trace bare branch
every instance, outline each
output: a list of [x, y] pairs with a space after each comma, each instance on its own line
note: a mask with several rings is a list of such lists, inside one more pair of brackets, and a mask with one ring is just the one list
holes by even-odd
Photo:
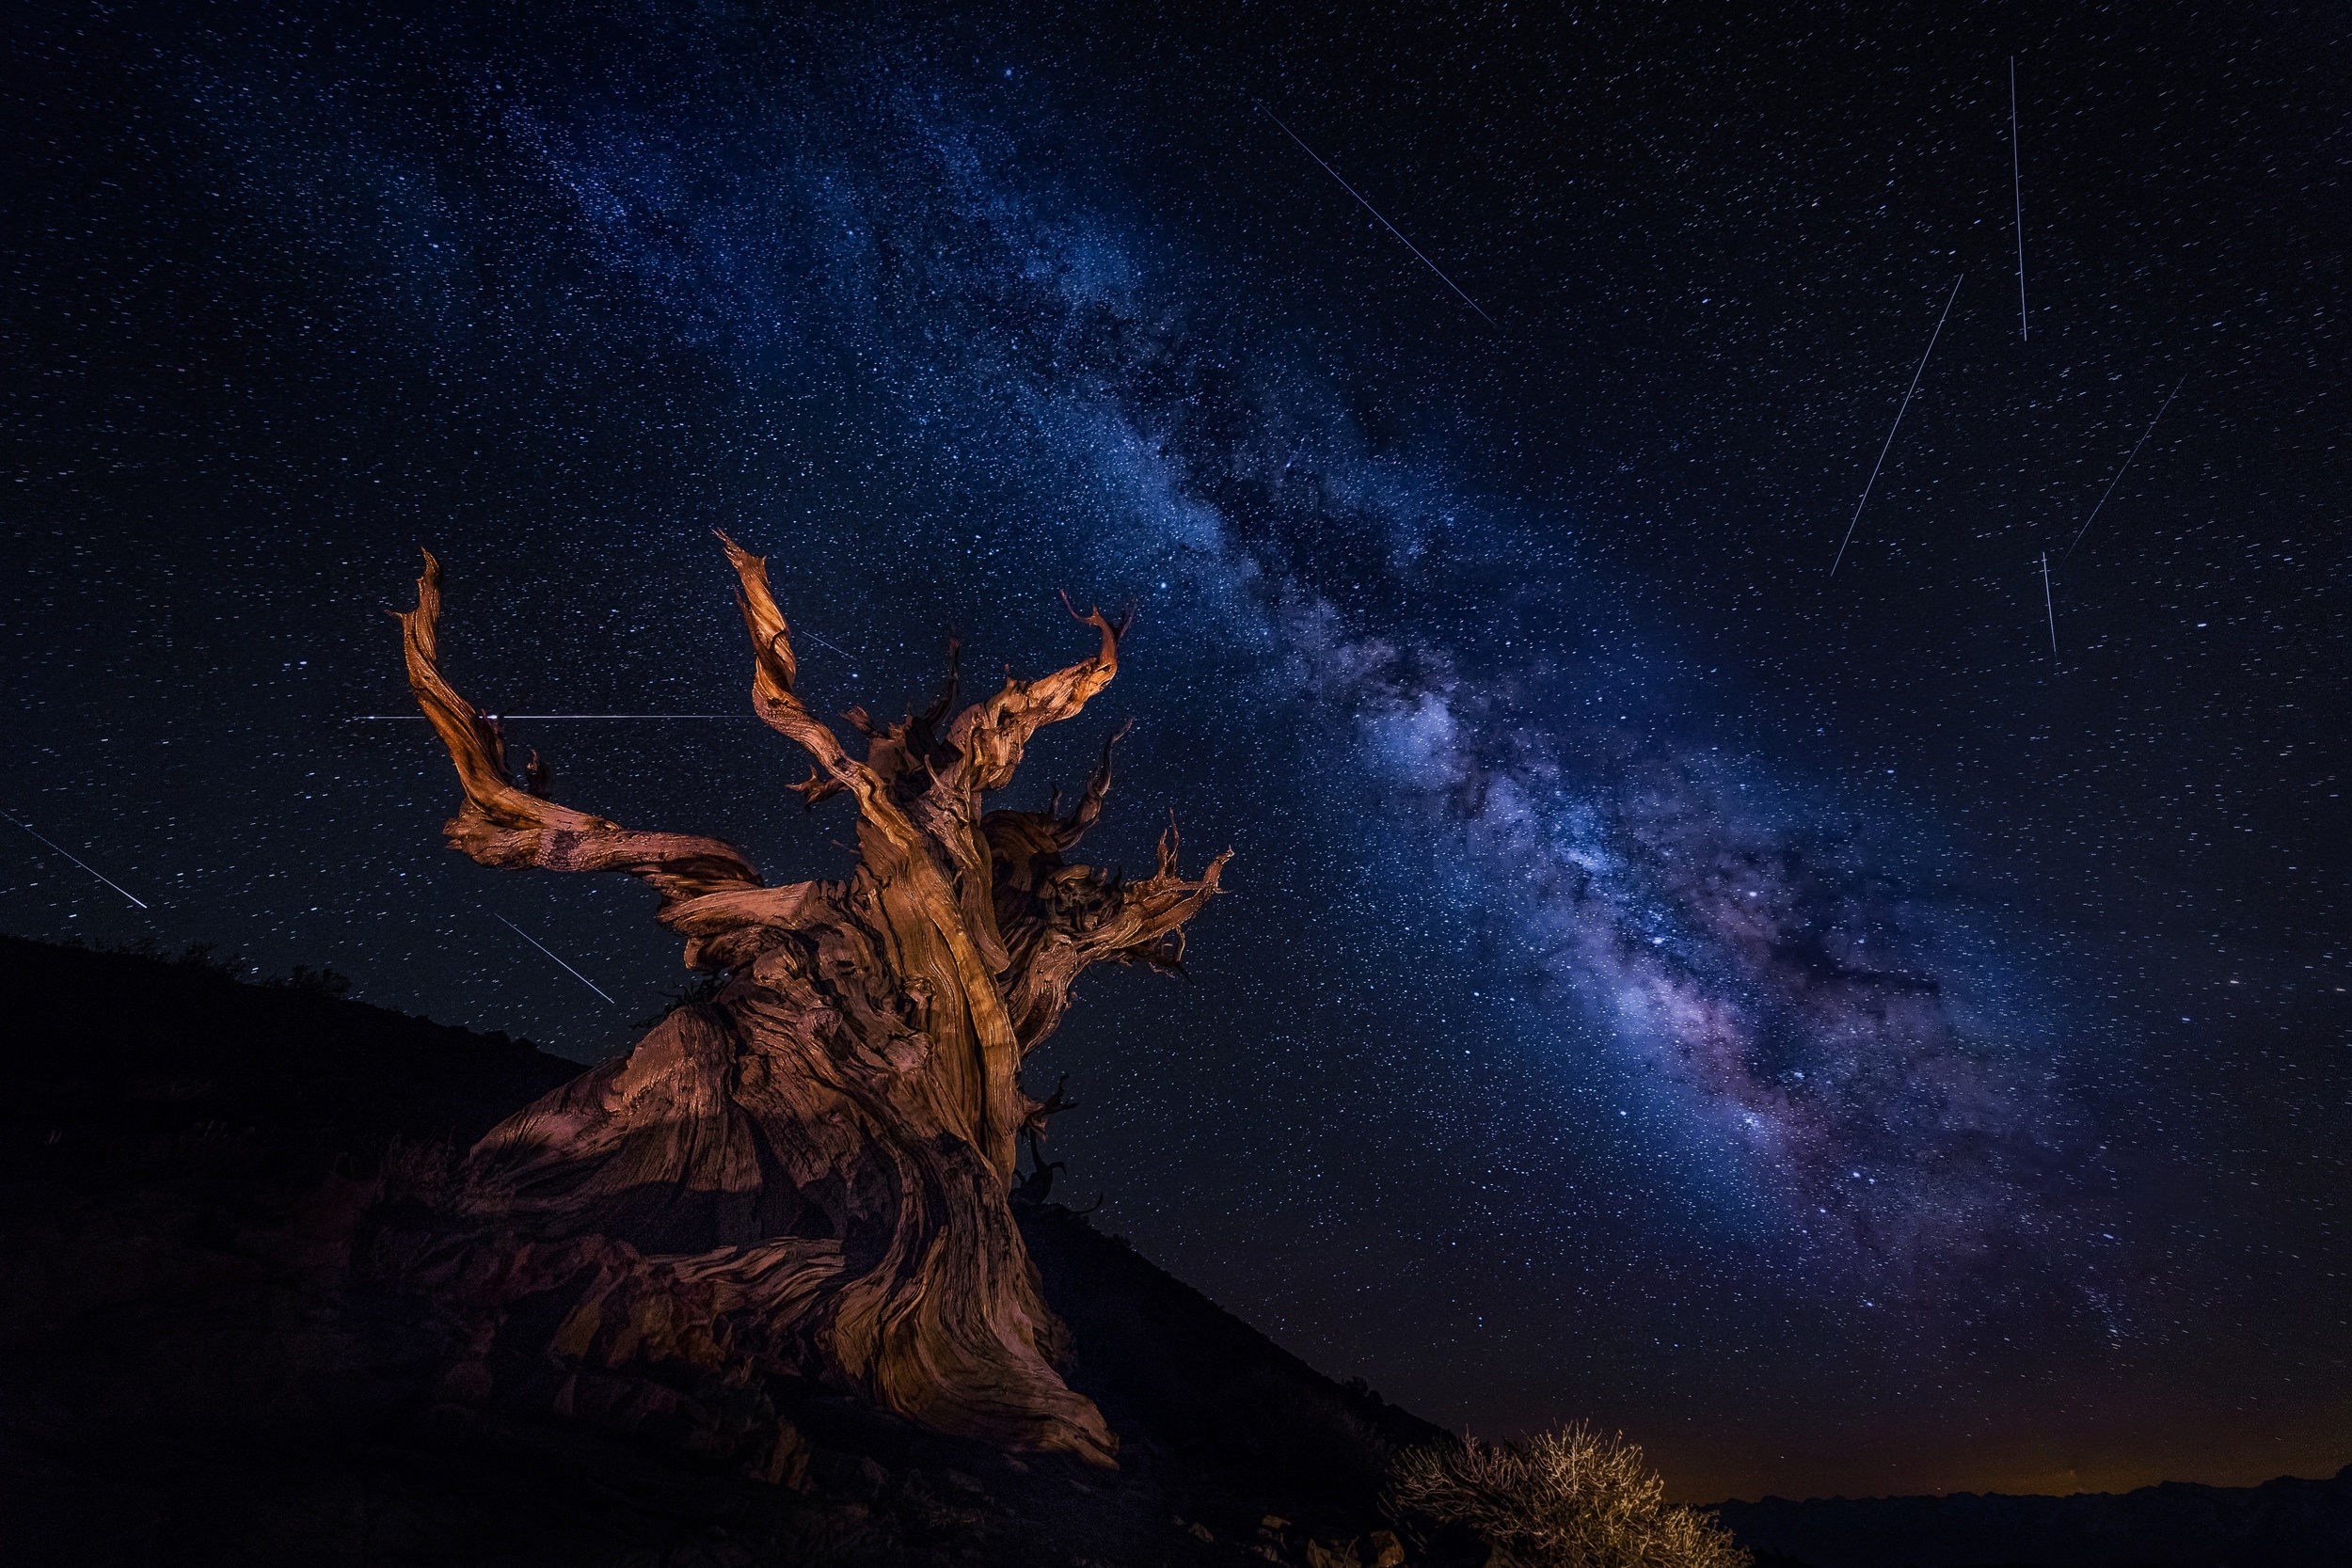
[[[1099, 819], [1113, 779], [1113, 758], [1115, 746], [1133, 730], [1136, 721], [1131, 717], [1105, 737], [1098, 761], [1076, 805], [1067, 817], [1060, 817], [1056, 824], [1056, 832], [1061, 849], [1074, 848]], [[1058, 790], [1053, 807], [1049, 807], [1049, 815], [1054, 815], [1058, 806]]]
[[1031, 1163], [1031, 1170], [1022, 1177], [1010, 1195], [1013, 1201], [1029, 1206], [1041, 1205], [1047, 1201], [1057, 1172], [1066, 1171], [1066, 1163], [1058, 1161], [1048, 1162], [1044, 1157], [1037, 1129], [1033, 1125], [1025, 1133]]
[[762, 888], [761, 879], [742, 852], [718, 840], [688, 835], [635, 832], [596, 816], [556, 804], [550, 798], [553, 771], [534, 754], [524, 785], [506, 772], [503, 735], [449, 685], [437, 664], [437, 621], [441, 606], [439, 563], [428, 550], [418, 584], [418, 609], [394, 614], [402, 626], [408, 676], [419, 704], [453, 759], [465, 795], [464, 805], [444, 828], [451, 845], [484, 864], [563, 870], [617, 870], [646, 879], [662, 894], [664, 917], [686, 901], [717, 892]]
[[1002, 789], [1013, 778], [1030, 736], [1041, 726], [1073, 717], [1117, 673], [1119, 642], [1134, 622], [1132, 612], [1113, 623], [1097, 608], [1081, 616], [1072, 608], [1073, 617], [1100, 630], [1102, 644], [1094, 657], [1031, 682], [1011, 679], [994, 695], [965, 709], [955, 721], [948, 739], [961, 759], [956, 782], [975, 795]]
[[961, 644], [960, 637], [951, 625], [948, 632], [943, 683], [931, 705], [914, 720], [914, 724], [928, 750], [931, 744], [938, 724], [951, 713], [961, 688], [960, 657]]
[[1158, 869], [1152, 877], [1125, 885], [1116, 919], [1106, 922], [1083, 943], [1088, 962], [1140, 962], [1182, 974], [1183, 926], [1221, 892], [1220, 872], [1232, 854], [1231, 847], [1214, 857], [1198, 879], [1184, 879], [1178, 864], [1182, 839], [1172, 812], [1157, 846]]
[[1096, 963], [1135, 963], [1184, 975], [1184, 925], [1222, 891], [1219, 876], [1232, 851], [1216, 856], [1197, 879], [1185, 878], [1179, 867], [1180, 837], [1172, 820], [1159, 842], [1157, 871], [1150, 878], [1129, 882], [1100, 867], [1062, 864], [1053, 817], [1000, 810], [985, 817], [984, 826], [998, 861], [997, 918], [1014, 959], [1006, 979], [1007, 1003], [1024, 1054], [1053, 1033], [1067, 1006], [1078, 974]]
[[1068, 1073], [1059, 1076], [1055, 1089], [1046, 1101], [1033, 1103], [1025, 1124], [1031, 1131], [1033, 1149], [1035, 1137], [1043, 1135], [1052, 1117], [1080, 1108], [1082, 1102], [1066, 1097]]
[[755, 656], [754, 708], [763, 721], [803, 746], [816, 761], [809, 781], [789, 786], [802, 794], [809, 806], [845, 789], [854, 789], [865, 768], [849, 757], [830, 728], [811, 715], [795, 692], [797, 663], [785, 617], [776, 605], [769, 583], [765, 558], [749, 553], [722, 531], [714, 531], [739, 578], [738, 604], [749, 632]]

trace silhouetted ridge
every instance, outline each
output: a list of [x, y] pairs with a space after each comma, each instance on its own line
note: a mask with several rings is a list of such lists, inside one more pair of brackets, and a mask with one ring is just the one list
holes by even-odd
[[[0, 1005], [12, 1023], [0, 1046], [14, 1092], [0, 1101], [0, 1528], [19, 1562], [806, 1563], [1160, 1564], [1374, 1560], [1377, 1485], [1395, 1448], [1447, 1436], [1361, 1387], [1339, 1386], [1076, 1215], [1051, 1204], [1019, 1213], [1052, 1305], [1073, 1330], [1069, 1381], [1097, 1402], [1122, 1442], [1116, 1474], [1055, 1455], [1019, 1460], [882, 1413], [854, 1395], [784, 1377], [752, 1390], [561, 1370], [541, 1354], [492, 1357], [487, 1386], [461, 1375], [467, 1349], [432, 1304], [337, 1261], [400, 1217], [361, 1220], [383, 1164], [428, 1165], [581, 1069], [503, 1036], [479, 1036], [336, 996], [330, 983], [250, 985], [207, 964], [0, 939]], [[1445, 1563], [1444, 1543], [1414, 1543], [1412, 1562]]]
[[1775, 1497], [1718, 1505], [1722, 1519], [1750, 1546], [1813, 1568], [2340, 1568], [2352, 1561], [2352, 1465], [2327, 1480], [2281, 1478], [2248, 1489], [2169, 1482], [2127, 1493], [2058, 1497], [1982, 1495], [1793, 1501]]

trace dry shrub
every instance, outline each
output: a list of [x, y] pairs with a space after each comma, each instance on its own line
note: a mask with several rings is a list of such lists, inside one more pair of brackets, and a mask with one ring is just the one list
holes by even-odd
[[386, 1144], [378, 1168], [388, 1195], [430, 1200], [450, 1185], [456, 1172], [458, 1155], [450, 1141], [416, 1141], [395, 1134]]
[[1576, 1424], [1518, 1443], [1466, 1442], [1461, 1448], [1412, 1449], [1400, 1456], [1390, 1472], [1394, 1506], [1478, 1532], [1512, 1568], [1749, 1568], [1752, 1559], [1710, 1513], [1664, 1501], [1662, 1479], [1645, 1465], [1640, 1447]]

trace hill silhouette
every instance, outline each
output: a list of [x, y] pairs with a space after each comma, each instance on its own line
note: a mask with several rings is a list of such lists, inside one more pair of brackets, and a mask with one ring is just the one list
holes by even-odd
[[[450, 1348], [427, 1306], [333, 1271], [330, 1255], [380, 1164], [465, 1147], [509, 1112], [580, 1070], [517, 1039], [474, 1034], [341, 998], [331, 975], [253, 986], [211, 964], [0, 939], [9, 1094], [0, 1106], [0, 1497], [12, 1561], [95, 1563], [1110, 1563], [1372, 1562], [1400, 1554], [1377, 1506], [1382, 1470], [1397, 1448], [1447, 1437], [1366, 1388], [1334, 1383], [1065, 1208], [1033, 1205], [1021, 1221], [1055, 1308], [1074, 1330], [1071, 1384], [1096, 1401], [1123, 1441], [1119, 1472], [943, 1437], [829, 1389], [784, 1383], [767, 1391], [800, 1437], [789, 1454], [729, 1451], [723, 1412], [691, 1389], [573, 1387], [559, 1415], [529, 1369], [503, 1369], [489, 1392], [447, 1386]], [[1446, 1561], [1448, 1542], [1414, 1542], [1413, 1561]]]
[[2352, 1561], [2352, 1465], [2328, 1480], [2280, 1478], [2255, 1487], [2234, 1489], [2172, 1481], [2122, 1494], [2085, 1494], [2064, 1497], [1958, 1494], [1946, 1496], [1794, 1501], [1776, 1497], [1716, 1505], [1720, 1518], [1765, 1561], [1803, 1562], [1812, 1568], [2339, 1568]]
[[[745, 1451], [712, 1390], [574, 1381], [559, 1399], [544, 1367], [502, 1366], [489, 1389], [451, 1386], [452, 1344], [428, 1305], [337, 1268], [381, 1166], [443, 1158], [580, 1068], [502, 1035], [479, 1035], [344, 999], [329, 974], [254, 985], [206, 960], [81, 950], [0, 936], [0, 1053], [11, 1092], [0, 1101], [0, 1532], [9, 1562], [98, 1564], [1012, 1564], [1079, 1568], [1256, 1562], [1464, 1567], [1488, 1556], [1473, 1539], [1399, 1528], [1379, 1508], [1383, 1472], [1400, 1449], [1453, 1439], [1359, 1384], [1336, 1384], [1066, 1208], [1024, 1207], [1024, 1236], [1075, 1346], [1067, 1380], [1097, 1403], [1122, 1441], [1119, 1472], [940, 1436], [835, 1391], [780, 1379], [766, 1396], [798, 1436], [789, 1452]], [[2325, 1568], [2352, 1561], [2352, 1467], [2333, 1478], [2234, 1489], [2169, 1484], [2117, 1497], [1778, 1499], [1720, 1505], [1722, 1518], [1767, 1568]]]

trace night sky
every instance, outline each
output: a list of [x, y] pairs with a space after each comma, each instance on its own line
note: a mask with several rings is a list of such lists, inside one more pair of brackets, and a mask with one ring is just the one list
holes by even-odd
[[[770, 556], [814, 708], [895, 714], [931, 687], [950, 625], [974, 673], [1043, 673], [1089, 651], [1057, 594], [1141, 610], [1115, 687], [1032, 750], [1014, 803], [1077, 783], [1107, 727], [1138, 717], [1094, 856], [1141, 868], [1170, 807], [1197, 854], [1232, 846], [1226, 897], [1191, 927], [1191, 980], [1102, 972], [1025, 1078], [1082, 1099], [1052, 1145], [1101, 1224], [1327, 1371], [1483, 1435], [1583, 1417], [1645, 1442], [1682, 1497], [2249, 1481], [2352, 1461], [2352, 1270], [2344, 1237], [2352, 1108], [2343, 709], [2352, 59], [2337, 8], [1021, 8], [1028, 19], [712, 5], [331, 7], [12, 9], [0, 206], [8, 705], [0, 807], [150, 907], [0, 822], [0, 928], [56, 940], [217, 943], [267, 972], [331, 964], [365, 1000], [596, 1057], [625, 1047], [686, 974], [635, 883], [485, 870], [441, 846], [454, 776], [406, 696], [392, 623], [426, 546], [447, 565], [446, 668], [485, 710], [723, 717], [512, 724], [556, 763], [560, 799], [628, 823], [740, 843], [773, 882], [843, 871], [849, 806], [801, 810], [802, 755], [746, 715], [750, 663], [714, 525]], [[1834, 578], [1838, 545], [1956, 279], [1960, 288]]]

